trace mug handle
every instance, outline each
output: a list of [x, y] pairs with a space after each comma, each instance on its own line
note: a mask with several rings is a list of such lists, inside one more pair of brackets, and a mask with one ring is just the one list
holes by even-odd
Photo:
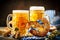
[[7, 17], [6, 23], [8, 28], [9, 27], [11, 30], [12, 28], [12, 20], [11, 22], [12, 18], [12, 14], [9, 14]]

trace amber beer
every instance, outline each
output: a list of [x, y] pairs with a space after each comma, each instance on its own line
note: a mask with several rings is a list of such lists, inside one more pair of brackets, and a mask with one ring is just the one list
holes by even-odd
[[31, 6], [30, 9], [30, 21], [36, 21], [42, 19], [44, 16], [44, 10], [45, 10], [43, 6]]
[[[34, 22], [32, 25], [35, 25], [35, 27], [34, 26], [31, 27], [36, 28], [39, 30], [39, 33], [36, 32], [36, 31], [33, 31], [32, 34], [35, 34], [39, 36], [40, 35], [40, 36], [46, 36], [47, 32], [49, 31], [50, 26], [48, 21], [47, 18], [44, 17], [48, 16], [44, 14], [45, 8], [43, 6], [32, 6], [30, 7], [30, 21]], [[43, 22], [43, 25], [40, 24], [38, 22], [36, 23], [37, 20], [41, 20]], [[35, 23], [36, 23], [36, 24]], [[39, 25], [39, 26], [38, 26]]]
[[[26, 24], [29, 20], [29, 11], [27, 10], [13, 10], [12, 12], [13, 14], [12, 15], [12, 27], [9, 26], [9, 23], [7, 23], [7, 25], [9, 27], [13, 30], [12, 35], [16, 27], [17, 28], [18, 28], [20, 32], [20, 35], [21, 37], [25, 35], [26, 31], [25, 29], [26, 25]], [[8, 15], [7, 20], [7, 22], [9, 21], [9, 19], [8, 21], [9, 16], [11, 16], [11, 15]], [[10, 21], [10, 22], [11, 22], [11, 21]]]

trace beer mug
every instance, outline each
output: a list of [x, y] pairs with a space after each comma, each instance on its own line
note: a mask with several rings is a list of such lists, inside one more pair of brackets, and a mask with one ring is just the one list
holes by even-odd
[[[38, 35], [39, 36], [40, 35], [40, 36], [46, 36], [47, 33], [47, 34], [50, 28], [50, 23], [49, 23], [49, 16], [43, 13], [45, 12], [45, 8], [43, 6], [32, 6], [30, 7], [30, 21], [33, 21], [32, 26], [34, 28], [38, 29], [39, 32], [39, 35], [38, 35], [38, 33], [36, 32], [37, 34], [36, 35]], [[34, 33], [35, 34], [35, 33]]]
[[[7, 17], [7, 28], [8, 26], [11, 30], [12, 28], [12, 34], [15, 34], [14, 30], [16, 29], [14, 28], [18, 28], [20, 32], [20, 36], [24, 36], [26, 32], [25, 28], [26, 26], [26, 24], [29, 20], [29, 11], [27, 10], [13, 10], [12, 13], [14, 14], [9, 14]], [[11, 18], [12, 16], [12, 20], [10, 20]], [[9, 25], [12, 24], [12, 26]]]
[[42, 6], [31, 6], [30, 9], [30, 21], [36, 21], [43, 18], [44, 16], [44, 12], [45, 8]]

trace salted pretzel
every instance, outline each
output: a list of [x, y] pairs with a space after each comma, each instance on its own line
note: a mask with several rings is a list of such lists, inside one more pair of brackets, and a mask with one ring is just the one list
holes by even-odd
[[[50, 28], [50, 24], [49, 21], [46, 18], [42, 18], [40, 21], [42, 21], [42, 23], [40, 23], [36, 21], [35, 22], [31, 22], [31, 25], [33, 28], [36, 28], [37, 30], [33, 30], [31, 28], [30, 33], [37, 36], [45, 36], [49, 30]], [[37, 30], [39, 30], [37, 31]], [[39, 31], [39, 32], [38, 32]]]

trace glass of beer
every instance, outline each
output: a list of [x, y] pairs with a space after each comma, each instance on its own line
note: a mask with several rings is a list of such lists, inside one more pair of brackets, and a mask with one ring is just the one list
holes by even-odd
[[30, 21], [36, 21], [43, 18], [44, 16], [44, 12], [45, 8], [42, 6], [31, 6], [30, 9]]
[[[16, 32], [14, 32], [15, 28], [18, 28], [20, 32], [20, 36], [24, 36], [26, 32], [25, 27], [26, 29], [26, 24], [29, 20], [29, 11], [27, 10], [13, 10], [12, 13], [14, 14], [9, 14], [7, 17], [7, 27], [8, 27], [13, 30], [14, 33], [11, 33], [14, 34]], [[12, 24], [12, 27], [9, 25]], [[12, 20], [10, 20], [11, 18], [12, 16]]]
[[[31, 27], [38, 29], [39, 31], [39, 35], [38, 35], [37, 31], [36, 33], [35, 31], [34, 34], [37, 33], [36, 36], [37, 34], [38, 36], [40, 35], [41, 36], [46, 36], [47, 32], [49, 31], [50, 25], [47, 19], [47, 15], [44, 14], [45, 9], [44, 6], [31, 6], [30, 9], [30, 21], [32, 21], [32, 25], [35, 25]], [[40, 24], [40, 22], [41, 22], [41, 23]]]

